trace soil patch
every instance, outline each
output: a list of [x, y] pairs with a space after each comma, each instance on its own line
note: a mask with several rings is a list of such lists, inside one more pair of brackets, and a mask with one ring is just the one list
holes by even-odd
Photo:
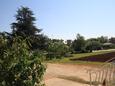
[[114, 58], [114, 59], [110, 61], [110, 62], [114, 60], [115, 60], [115, 52], [109, 52], [111, 53], [102, 54], [90, 56], [82, 57], [83, 58], [79, 58], [69, 59], [73, 61], [78, 61], [78, 60], [82, 61], [86, 61], [99, 62], [104, 62], [109, 60], [113, 58]]

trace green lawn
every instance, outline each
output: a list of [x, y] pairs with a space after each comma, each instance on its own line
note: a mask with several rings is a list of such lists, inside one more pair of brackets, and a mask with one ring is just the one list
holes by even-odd
[[85, 53], [77, 54], [73, 54], [73, 57], [71, 58], [82, 58], [83, 57], [96, 55], [107, 53], [115, 51], [114, 49], [110, 49], [112, 50], [103, 50], [95, 51], [91, 53]]
[[102, 54], [111, 52], [115, 51], [115, 50], [100, 50], [102, 51], [97, 51], [90, 53], [85, 53], [77, 54], [73, 54], [73, 57], [62, 57], [62, 59], [56, 59], [48, 61], [46, 62], [53, 63], [65, 63], [78, 64], [83, 64], [87, 65], [85, 64], [91, 65], [89, 64], [94, 65], [92, 64], [96, 65], [94, 64], [98, 65], [99, 63], [99, 65], [104, 63], [100, 62], [94, 62], [80, 61], [71, 61], [70, 59], [78, 58], [82, 58], [86, 56], [90, 56]]

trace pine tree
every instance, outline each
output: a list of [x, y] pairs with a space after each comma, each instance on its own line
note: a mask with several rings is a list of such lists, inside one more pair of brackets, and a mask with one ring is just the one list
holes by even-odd
[[43, 35], [44, 34], [39, 33], [43, 30], [37, 28], [34, 24], [34, 23], [36, 20], [34, 16], [32, 15], [34, 15], [32, 11], [27, 7], [22, 7], [20, 8], [19, 8], [15, 17], [16, 17], [16, 22], [12, 23], [12, 35], [13, 37], [18, 36], [20, 36], [24, 38], [29, 38], [29, 40], [31, 44], [31, 49], [37, 49], [41, 50], [42, 49], [46, 49], [47, 45], [47, 43], [48, 37]]
[[29, 8], [25, 7], [20, 7], [22, 8], [18, 9], [17, 13], [15, 17], [16, 17], [16, 22], [12, 23], [12, 28], [13, 32], [12, 30], [13, 35], [22, 36], [23, 37], [34, 36], [41, 32], [41, 29], [36, 28], [36, 26], [34, 24], [35, 19], [36, 21], [35, 17], [33, 17], [34, 14], [33, 13]]

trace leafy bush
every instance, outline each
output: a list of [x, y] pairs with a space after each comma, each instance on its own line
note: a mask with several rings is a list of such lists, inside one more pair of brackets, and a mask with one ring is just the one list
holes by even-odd
[[87, 48], [85, 49], [91, 52], [94, 50], [100, 50], [102, 46], [100, 42], [96, 41], [88, 41], [85, 46]]
[[43, 84], [41, 83], [45, 69], [44, 65], [41, 63], [41, 59], [42, 55], [39, 54], [39, 55], [35, 53], [30, 53], [29, 48], [27, 44], [28, 44], [27, 41], [28, 43], [27, 39], [22, 40], [21, 37], [15, 37], [17, 38], [13, 38], [13, 42], [11, 46], [12, 47], [8, 47], [8, 45], [7, 47], [8, 41], [7, 39], [0, 38], [1, 41], [0, 42], [2, 42], [2, 46], [0, 46], [0, 86], [43, 86]]
[[69, 51], [69, 47], [65, 44], [64, 43], [59, 41], [60, 42], [52, 42], [52, 40], [49, 44], [48, 48], [48, 52], [46, 56], [46, 57], [49, 61], [49, 59], [55, 59], [53, 58], [59, 59], [63, 56]]

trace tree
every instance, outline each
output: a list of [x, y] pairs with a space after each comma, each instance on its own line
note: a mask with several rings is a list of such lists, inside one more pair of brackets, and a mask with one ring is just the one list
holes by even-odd
[[77, 36], [75, 40], [74, 40], [72, 44], [72, 49], [73, 47], [74, 51], [80, 52], [84, 52], [85, 46], [85, 41], [84, 37], [79, 34], [77, 34]]
[[[20, 7], [22, 8], [18, 9], [17, 13], [15, 17], [16, 17], [16, 22], [12, 23], [12, 35], [13, 37], [18, 36], [20, 36], [24, 38], [29, 38], [29, 40], [31, 44], [31, 49], [37, 49], [35, 48], [40, 49], [41, 49], [41, 47], [41, 46], [38, 45], [45, 45], [45, 43], [48, 41], [45, 40], [46, 38], [47, 37], [42, 34], [40, 34], [41, 30], [42, 29], [39, 29], [34, 25], [35, 19], [36, 21], [35, 17], [32, 16], [34, 15], [33, 12], [27, 7]], [[42, 46], [42, 47], [43, 49], [45, 47]]]
[[48, 46], [48, 48], [47, 52], [48, 50], [47, 59], [51, 59], [58, 58], [58, 59], [65, 55], [69, 50], [69, 47], [61, 41], [58, 41], [50, 40]]
[[104, 44], [102, 43], [107, 43], [108, 41], [108, 37], [100, 36], [102, 37], [98, 37], [97, 39], [100, 43]]
[[29, 8], [25, 7], [20, 7], [22, 8], [18, 9], [17, 13], [15, 17], [16, 17], [16, 22], [12, 23], [12, 31], [13, 35], [17, 34], [15, 35], [25, 37], [31, 36], [34, 36], [41, 32], [41, 29], [37, 29], [35, 25], [34, 27], [34, 21], [36, 20], [34, 16], [33, 18], [33, 13]]
[[[41, 30], [36, 28], [34, 25], [35, 18], [31, 15], [33, 15], [32, 11], [28, 10], [30, 9], [26, 7], [20, 7], [22, 8], [18, 9], [16, 17], [16, 22], [12, 23], [12, 32], [11, 34], [6, 32], [4, 33], [0, 33], [0, 86], [43, 86], [42, 81], [45, 69], [46, 69], [41, 60], [43, 57], [42, 53], [37, 52], [37, 53], [32, 51], [31, 49], [32, 49], [35, 42], [44, 43], [44, 40], [41, 39], [44, 38], [46, 37], [41, 34], [39, 34]], [[39, 41], [34, 41], [37, 39], [39, 39]], [[31, 44], [32, 46], [30, 50], [30, 48]]]
[[88, 41], [85, 46], [86, 50], [90, 51], [91, 52], [94, 50], [100, 50], [101, 48], [102, 47], [100, 42], [96, 41]]

